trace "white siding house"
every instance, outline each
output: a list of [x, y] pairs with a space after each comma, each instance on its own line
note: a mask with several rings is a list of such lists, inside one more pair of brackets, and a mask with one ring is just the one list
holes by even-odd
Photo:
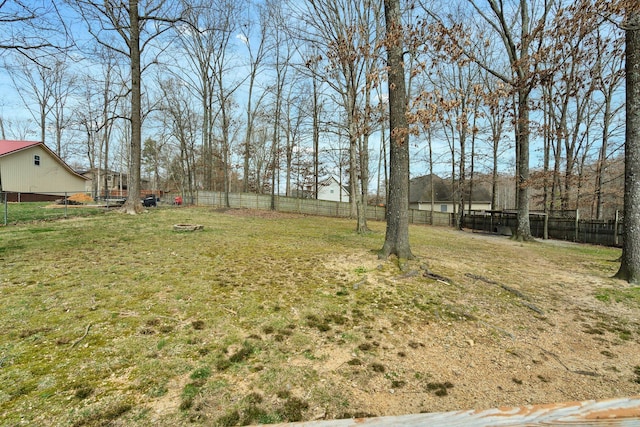
[[12, 141], [0, 140], [0, 185], [3, 192], [24, 193], [55, 196], [61, 197], [66, 193], [71, 194], [84, 192], [86, 179], [77, 173], [44, 144], [40, 142], [24, 141]]
[[348, 191], [333, 177], [329, 177], [329, 178], [323, 181], [318, 183], [318, 190], [317, 199], [322, 200], [344, 202], [349, 202], [350, 200]]

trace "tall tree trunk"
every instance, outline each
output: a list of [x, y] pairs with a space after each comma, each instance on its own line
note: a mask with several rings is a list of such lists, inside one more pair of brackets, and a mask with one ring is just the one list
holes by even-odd
[[314, 199], [317, 199], [318, 195], [319, 175], [319, 142], [320, 110], [318, 86], [316, 77], [312, 77], [313, 87], [313, 156], [314, 182]]
[[389, 96], [390, 144], [390, 160], [389, 193], [387, 209], [387, 223], [385, 241], [379, 256], [384, 259], [393, 254], [400, 259], [412, 259], [413, 255], [410, 248], [408, 226], [409, 184], [409, 134], [406, 113], [406, 106], [405, 77], [404, 72], [400, 0], [384, 0], [385, 14]]
[[[459, 133], [460, 149], [459, 174], [457, 187], [458, 189], [457, 193], [458, 199], [458, 210], [456, 213], [456, 227], [462, 231], [463, 225], [465, 196], [466, 186], [466, 124], [463, 124]], [[455, 180], [454, 185], [455, 187]]]
[[359, 155], [360, 189], [358, 209], [357, 228], [357, 233], [365, 233], [370, 231], [367, 224], [366, 210], [368, 203], [369, 162], [369, 143], [369, 133], [368, 129], [369, 125], [369, 117], [368, 113], [371, 107], [370, 98], [370, 90], [365, 95], [365, 110], [364, 119], [366, 122], [361, 126], [365, 129], [359, 140]]
[[545, 215], [549, 215], [550, 199], [550, 194], [551, 186], [549, 180], [550, 156], [552, 139], [550, 136], [550, 121], [551, 99], [550, 101], [551, 94], [550, 83], [543, 87], [543, 149], [543, 208]]
[[365, 233], [370, 231], [367, 224], [366, 211], [367, 207], [368, 185], [369, 175], [368, 166], [369, 162], [368, 143], [368, 133], [366, 133], [360, 137], [362, 138], [359, 144], [359, 160], [360, 182], [360, 190], [358, 203], [357, 220], [357, 233]]
[[474, 94], [473, 119], [471, 129], [471, 142], [470, 165], [468, 199], [468, 211], [470, 216], [473, 206], [473, 200], [475, 165], [475, 146], [477, 131], [477, 120], [479, 113], [478, 111], [480, 99], [479, 98], [476, 91], [474, 89]]
[[[223, 177], [224, 197], [225, 207], [230, 208], [230, 202], [229, 197], [230, 189], [230, 184], [229, 180], [230, 174], [229, 166], [230, 160], [230, 153], [231, 149], [230, 144], [229, 127], [230, 125], [227, 111], [226, 98], [221, 96], [221, 109], [222, 131], [222, 152], [223, 172], [224, 176]], [[220, 87], [221, 95], [223, 92], [222, 86]], [[220, 84], [223, 82], [220, 78]]]
[[611, 98], [607, 97], [605, 101], [605, 109], [603, 115], [603, 120], [602, 141], [599, 153], [599, 157], [597, 162], [596, 179], [596, 219], [600, 220], [603, 219], [603, 181], [607, 168], [607, 157], [609, 134], [609, 126], [611, 119]]
[[358, 218], [358, 204], [360, 200], [360, 195], [358, 177], [358, 137], [357, 124], [355, 120], [356, 98], [356, 90], [351, 81], [347, 81], [346, 95], [347, 115], [347, 128], [349, 140], [349, 181], [350, 203], [350, 218]]
[[138, 0], [129, 0], [130, 34], [129, 46], [130, 52], [131, 82], [131, 124], [130, 159], [127, 184], [128, 196], [123, 208], [126, 213], [135, 214], [142, 212], [142, 206], [140, 198], [141, 187], [140, 182], [141, 158], [141, 128], [142, 124], [141, 109], [141, 66], [140, 43], [140, 30], [139, 21]]
[[203, 148], [202, 152], [203, 166], [203, 182], [205, 190], [213, 190], [213, 171], [212, 135], [210, 131], [211, 127], [211, 102], [209, 96], [209, 79], [207, 74], [205, 71], [201, 71], [202, 91], [202, 99], [201, 99], [203, 111], [202, 122], [202, 144]]
[[530, 229], [529, 212], [529, 136], [529, 94], [528, 89], [520, 89], [518, 92], [518, 116], [516, 126], [517, 132], [516, 144], [518, 148], [518, 174], [516, 178], [517, 186], [517, 220], [516, 239], [520, 241], [525, 240], [529, 240], [532, 238]]
[[640, 284], [640, 10], [630, 11], [627, 18], [625, 34], [626, 44], [626, 117], [625, 152], [625, 180], [624, 203], [624, 234], [623, 249], [620, 268], [615, 277], [625, 280], [630, 283], [636, 285]]
[[247, 98], [247, 118], [245, 138], [243, 145], [243, 192], [249, 192], [249, 176], [250, 156], [251, 152], [250, 148], [251, 144], [251, 138], [253, 130], [252, 103], [253, 81], [253, 74], [249, 86], [249, 92]]

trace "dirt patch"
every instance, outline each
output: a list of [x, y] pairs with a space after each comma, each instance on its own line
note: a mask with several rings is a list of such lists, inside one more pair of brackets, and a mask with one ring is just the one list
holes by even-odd
[[[426, 266], [417, 261], [410, 272], [385, 274], [383, 266], [366, 255], [351, 255], [329, 261], [331, 268], [344, 271], [366, 270], [370, 273], [353, 278], [354, 292], [364, 288], [378, 288], [381, 295], [394, 293], [394, 287], [402, 287], [417, 280], [424, 281], [424, 295], [414, 295], [419, 299], [429, 293], [444, 296], [439, 302], [426, 309], [431, 315], [419, 322], [408, 312], [398, 312], [395, 320], [375, 319], [369, 329], [369, 341], [376, 344], [367, 351], [359, 351], [356, 345], [352, 356], [362, 359], [355, 364], [341, 363], [331, 371], [337, 388], [350, 395], [360, 411], [371, 414], [386, 415], [557, 402], [636, 395], [640, 388], [633, 375], [640, 343], [640, 323], [638, 307], [617, 303], [604, 304], [594, 297], [598, 289], [612, 285], [612, 279], [575, 271], [571, 266], [539, 258], [529, 243], [524, 245], [502, 237], [478, 235], [472, 237], [487, 240], [492, 246], [518, 252], [517, 266], [505, 261], [501, 271], [501, 281], [473, 273], [478, 270], [466, 258], [448, 259], [433, 268], [452, 278], [449, 283], [442, 280], [424, 280]], [[344, 360], [344, 350], [328, 343], [316, 352], [328, 354], [327, 359]], [[392, 297], [372, 302], [392, 309], [394, 302]], [[318, 363], [313, 369], [326, 370], [327, 364]], [[379, 371], [371, 369], [371, 363], [380, 363]], [[625, 283], [613, 281], [617, 287], [626, 287]], [[527, 277], [517, 274], [527, 270]], [[514, 273], [505, 275], [512, 268]]]

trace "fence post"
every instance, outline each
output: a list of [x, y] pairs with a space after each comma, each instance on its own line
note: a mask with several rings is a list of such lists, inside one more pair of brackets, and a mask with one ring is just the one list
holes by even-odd
[[579, 240], [579, 209], [576, 209], [575, 220], [575, 227], [574, 242], [578, 242]]
[[64, 194], [65, 205], [64, 212], [64, 217], [67, 218], [68, 216], [67, 208], [68, 204], [68, 194], [66, 191]]
[[4, 204], [4, 225], [6, 226], [8, 222], [8, 200], [7, 193], [5, 192], [3, 192]]
[[548, 213], [544, 213], [544, 221], [543, 238], [544, 240], [548, 240], [548, 226], [549, 222], [548, 220], [549, 216]]

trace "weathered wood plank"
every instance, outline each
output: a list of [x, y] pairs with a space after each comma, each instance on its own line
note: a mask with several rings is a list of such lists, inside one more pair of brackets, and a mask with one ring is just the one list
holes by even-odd
[[537, 425], [612, 426], [618, 427], [623, 426], [640, 426], [640, 396], [605, 400], [597, 400], [541, 405], [535, 405], [509, 408], [505, 407], [486, 410], [473, 410], [380, 417], [376, 418], [315, 421], [287, 424], [280, 424], [280, 426], [297, 427], [384, 427], [396, 426], [421, 427], [427, 426], [444, 427], [533, 426]]

